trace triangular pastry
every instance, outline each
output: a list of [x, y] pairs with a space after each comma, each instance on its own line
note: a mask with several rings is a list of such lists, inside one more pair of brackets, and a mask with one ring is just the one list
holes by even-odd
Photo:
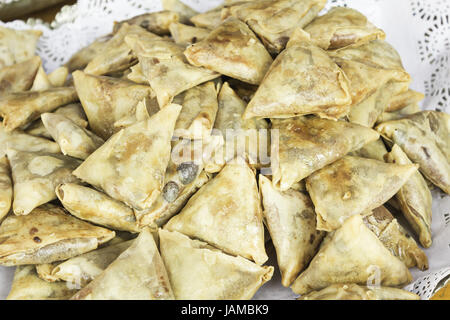
[[80, 70], [85, 68], [90, 61], [97, 55], [104, 50], [107, 45], [108, 41], [112, 38], [113, 34], [109, 34], [96, 39], [96, 40], [91, 43], [87, 45], [72, 55], [69, 61], [65, 65], [68, 69], [70, 73], [76, 70]]
[[184, 53], [189, 62], [194, 65], [200, 67], [204, 67], [230, 77], [253, 84], [259, 84], [273, 62], [272, 58], [264, 46], [245, 23], [235, 18], [230, 17], [226, 20], [209, 34], [205, 39], [190, 46], [186, 49]]
[[88, 130], [79, 126], [68, 118], [62, 115], [54, 113], [45, 113], [41, 115], [42, 122], [53, 138], [59, 145], [63, 154], [80, 159], [85, 159], [93, 152], [103, 144], [104, 140]]
[[126, 42], [133, 51], [138, 56], [142, 72], [148, 80], [157, 97], [159, 105], [162, 108], [172, 102], [173, 98], [184, 91], [204, 82], [217, 78], [221, 75], [208, 69], [193, 66], [188, 63], [183, 53], [184, 48], [172, 42], [163, 39], [151, 41], [144, 41], [139, 37], [130, 35], [125, 38]]
[[2, 239], [0, 246], [0, 265], [9, 266], [31, 264], [42, 264], [65, 260], [83, 253], [94, 250], [100, 245], [114, 238], [115, 233], [107, 229], [95, 226], [74, 217], [66, 213], [64, 209], [56, 206], [48, 204], [34, 209], [28, 216], [23, 216], [9, 215], [3, 222], [0, 227], [0, 239]]
[[146, 13], [136, 16], [124, 21], [119, 22], [114, 24], [113, 33], [117, 32], [121, 28], [123, 24], [127, 23], [131, 26], [134, 25], [139, 26], [144, 29], [152, 33], [159, 35], [166, 35], [170, 33], [169, 28], [171, 23], [179, 21], [179, 14], [176, 12], [168, 10], [164, 10], [162, 11]]
[[126, 80], [102, 76], [95, 76], [84, 73], [80, 71], [73, 72], [74, 83], [84, 110], [88, 119], [91, 130], [103, 139], [107, 139], [116, 132], [114, 125], [115, 122], [131, 114], [134, 114], [136, 105], [145, 98], [154, 96], [152, 89], [147, 85], [142, 85]]
[[206, 29], [187, 25], [181, 23], [173, 22], [169, 27], [171, 35], [177, 45], [188, 47], [187, 46], [201, 41], [207, 37], [211, 30]]
[[314, 204], [317, 215], [317, 226], [319, 230], [331, 231], [339, 228], [346, 219], [352, 216], [367, 213], [383, 204], [396, 194], [405, 183], [418, 170], [418, 165], [405, 165], [385, 163], [377, 160], [347, 156], [323, 168], [309, 176], [306, 180], [306, 186]]
[[0, 93], [2, 96], [6, 94], [11, 92], [15, 92], [26, 91], [30, 89], [33, 84], [36, 75], [41, 64], [41, 58], [36, 56], [29, 59], [19, 63], [6, 67], [0, 69]]
[[176, 299], [183, 300], [250, 300], [261, 286], [272, 278], [274, 270], [272, 266], [260, 266], [241, 257], [230, 256], [198, 240], [191, 240], [186, 236], [177, 232], [170, 232], [160, 228], [159, 233], [161, 254], [167, 269], [174, 293]]
[[181, 109], [179, 105], [172, 104], [167, 106], [147, 120], [136, 123], [119, 131], [115, 134], [98, 149], [87, 158], [73, 173], [78, 178], [102, 190], [111, 197], [123, 202], [135, 209], [142, 210], [150, 207], [162, 191], [164, 176], [170, 157], [171, 141], [175, 124]]
[[320, 169], [344, 156], [348, 153], [359, 149], [365, 145], [379, 138], [379, 134], [374, 130], [355, 124], [343, 121], [336, 121], [314, 117], [296, 117], [298, 118], [280, 119], [272, 119], [272, 130], [278, 130], [279, 138], [272, 143], [272, 159], [271, 165], [273, 177], [273, 185], [283, 191], [289, 189], [294, 183], [304, 179], [314, 172]]
[[391, 254], [374, 233], [365, 226], [361, 216], [355, 215], [347, 220], [340, 229], [328, 235], [328, 239], [322, 246], [307, 268], [295, 281], [291, 288], [296, 294], [303, 294], [322, 289], [334, 284], [345, 283], [350, 283], [399, 287], [403, 286], [412, 281], [412, 277], [408, 269], [403, 262]]
[[357, 46], [376, 39], [385, 39], [385, 33], [369, 22], [365, 16], [356, 10], [345, 7], [334, 7], [325, 14], [315, 19], [303, 29], [310, 34], [312, 42], [323, 49], [328, 50], [338, 49], [348, 46]]
[[194, 16], [198, 14], [199, 13], [179, 0], [162, 0], [161, 2], [164, 10], [167, 10], [178, 13], [179, 17], [179, 21], [183, 23], [189, 23], [189, 19]]
[[133, 232], [138, 232], [139, 230], [133, 210], [121, 202], [111, 198], [103, 193], [94, 189], [73, 183], [65, 183], [59, 185], [55, 191], [58, 198], [67, 211], [78, 218], [84, 220], [112, 229]]
[[80, 165], [81, 161], [61, 154], [56, 154], [45, 152], [30, 152], [20, 151], [9, 148], [7, 151], [7, 155], [11, 168], [14, 185], [14, 193], [13, 210], [16, 215], [27, 215], [35, 208], [50, 201], [56, 199], [55, 189], [59, 184], [69, 182], [77, 182], [78, 180], [71, 172]]
[[259, 175], [259, 186], [262, 200], [264, 221], [267, 227], [276, 250], [278, 263], [281, 273], [283, 286], [289, 287], [298, 275], [308, 264], [314, 255], [325, 234], [326, 233], [316, 230], [316, 216], [313, 205], [309, 197], [303, 193], [292, 189], [282, 192], [275, 189], [272, 185], [271, 181], [263, 175]]
[[383, 244], [389, 249], [391, 253], [405, 263], [408, 268], [411, 268], [416, 266], [422, 271], [428, 269], [428, 260], [426, 255], [419, 247], [416, 242], [403, 228], [387, 209], [383, 206], [382, 206], [373, 210], [372, 214], [364, 217], [364, 222], [369, 229], [374, 232]]
[[0, 114], [3, 118], [3, 124], [6, 131], [11, 131], [15, 129], [26, 125], [39, 118], [42, 113], [51, 112], [59, 107], [69, 103], [75, 102], [78, 98], [74, 87], [60, 87], [58, 88], [54, 88], [43, 91], [32, 91], [11, 93], [7, 95], [0, 100]]
[[134, 243], [115, 260], [99, 275], [90, 283], [71, 298], [73, 300], [173, 300], [174, 297], [168, 275], [161, 257], [152, 235], [148, 228], [145, 228], [133, 242]]
[[[415, 172], [410, 178], [402, 187], [396, 195], [396, 199], [400, 205], [400, 208], [403, 214], [408, 221], [415, 233], [419, 237], [421, 245], [427, 248], [431, 246], [432, 242], [431, 222], [432, 220], [432, 196], [425, 180], [420, 172]], [[412, 163], [407, 156], [398, 145], [393, 145], [391, 152], [386, 155], [387, 162], [399, 164], [410, 164]]]
[[348, 113], [351, 101], [349, 82], [343, 71], [333, 62], [325, 51], [308, 42], [295, 42], [277, 56], [247, 107], [243, 117], [247, 119], [254, 117], [263, 118], [283, 118], [309, 114], [317, 114], [322, 117], [336, 119], [343, 117]]
[[37, 43], [43, 32], [39, 30], [17, 30], [8, 28], [1, 26], [0, 29], [0, 68], [22, 62], [31, 58], [35, 55]]
[[442, 112], [430, 111], [423, 111], [398, 120], [385, 122], [376, 127], [383, 137], [396, 144], [401, 148], [412, 162], [420, 165], [420, 170], [425, 177], [448, 194], [450, 194], [450, 115]]
[[170, 231], [177, 231], [206, 242], [230, 254], [239, 255], [252, 260], [261, 265], [268, 259], [264, 245], [264, 231], [260, 199], [254, 172], [245, 162], [236, 160], [226, 165], [219, 174], [193, 195], [179, 214], [174, 217], [163, 227]]

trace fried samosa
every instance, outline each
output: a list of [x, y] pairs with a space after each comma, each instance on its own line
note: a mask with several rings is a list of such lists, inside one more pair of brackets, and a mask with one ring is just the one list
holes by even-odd
[[221, 14], [222, 7], [218, 7], [220, 8], [215, 9], [202, 13], [197, 14], [191, 17], [190, 20], [196, 27], [209, 29], [211, 30], [219, 26], [222, 22], [222, 12]]
[[362, 146], [364, 147], [361, 148], [353, 152], [349, 153], [350, 156], [360, 157], [365, 158], [378, 160], [384, 162], [385, 162], [385, 156], [388, 152], [385, 145], [382, 140], [381, 138]]
[[9, 300], [67, 300], [76, 293], [77, 289], [69, 286], [64, 282], [60, 282], [56, 283], [48, 282], [39, 278], [34, 265], [26, 265], [22, 266], [18, 266], [16, 269], [11, 289], [6, 299]]
[[84, 220], [116, 230], [135, 232], [139, 231], [134, 213], [132, 209], [121, 202], [111, 198], [105, 194], [101, 192], [91, 188], [71, 183], [65, 183], [58, 186], [55, 191], [58, 198], [66, 209], [73, 215], [80, 219]]
[[65, 116], [53, 113], [45, 113], [41, 115], [42, 122], [53, 138], [59, 145], [63, 154], [80, 159], [85, 159], [93, 152], [101, 146], [104, 142], [104, 140], [88, 130], [79, 126]]
[[288, 190], [294, 183], [304, 179], [314, 172], [337, 160], [352, 151], [357, 150], [369, 143], [374, 141], [379, 138], [379, 134], [374, 130], [355, 124], [343, 121], [336, 121], [314, 117], [305, 117], [300, 117], [285, 119], [272, 119], [272, 130], [278, 130], [279, 139], [272, 143], [272, 160], [271, 164], [274, 186], [283, 191]]
[[[431, 223], [432, 219], [432, 196], [425, 180], [419, 172], [415, 172], [410, 178], [402, 187], [396, 195], [396, 198], [400, 206], [401, 211], [411, 226], [415, 233], [419, 238], [421, 244], [426, 248], [430, 247], [432, 243]], [[398, 145], [393, 145], [391, 152], [386, 155], [387, 162], [399, 164], [410, 164], [412, 163], [407, 156]]]
[[62, 262], [57, 262], [52, 264], [40, 265], [37, 266], [37, 271], [42, 266], [50, 266], [50, 273], [46, 277], [50, 276], [53, 281], [65, 281], [76, 287], [79, 289], [84, 287], [98, 276], [123, 252], [130, 247], [134, 240], [129, 240], [85, 253]]
[[95, 75], [107, 75], [122, 71], [137, 63], [137, 58], [130, 48], [127, 45], [124, 41], [124, 38], [128, 35], [136, 35], [141, 38], [150, 39], [159, 39], [159, 36], [156, 35], [149, 32], [143, 28], [137, 25], [130, 25], [127, 23], [123, 23], [120, 28], [111, 39], [107, 41], [101, 49], [87, 65], [84, 70], [85, 73]]
[[76, 70], [80, 70], [85, 68], [91, 60], [93, 60], [95, 56], [102, 52], [107, 45], [108, 41], [112, 38], [113, 34], [108, 34], [97, 39], [93, 42], [84, 47], [77, 52], [72, 55], [70, 59], [65, 65], [70, 73]]
[[179, 15], [179, 21], [183, 23], [188, 23], [190, 22], [190, 18], [198, 14], [198, 12], [194, 10], [190, 7], [186, 5], [182, 2], [178, 0], [161, 0], [162, 5], [164, 10], [175, 12]]
[[19, 151], [8, 147], [7, 155], [11, 168], [14, 185], [14, 193], [13, 210], [16, 215], [27, 215], [35, 208], [57, 198], [55, 189], [60, 183], [77, 182], [78, 180], [71, 172], [80, 165], [81, 161], [61, 154], [56, 154], [45, 152], [31, 152]]
[[399, 110], [398, 110], [390, 112], [383, 112], [378, 118], [376, 122], [377, 124], [389, 121], [398, 120], [405, 117], [421, 111], [420, 106], [417, 104], [411, 104]]
[[148, 228], [145, 228], [133, 242], [131, 246], [126, 250], [115, 260], [99, 275], [90, 283], [71, 298], [73, 300], [173, 300], [174, 297], [168, 275], [161, 257], [152, 235]]
[[222, 11], [222, 18], [229, 16], [233, 16], [247, 23], [252, 30], [258, 35], [270, 52], [275, 54], [283, 50], [293, 31], [296, 27], [302, 28], [310, 23], [325, 6], [327, 0], [305, 0], [301, 1], [295, 0], [264, 0], [260, 1], [253, 1], [235, 5]]
[[47, 204], [33, 210], [29, 215], [25, 216], [8, 215], [0, 227], [0, 239], [2, 239], [0, 246], [0, 264], [6, 266], [33, 264], [44, 264], [67, 259], [95, 249], [101, 244], [111, 240], [115, 235], [114, 231], [92, 225], [76, 218], [66, 213], [62, 208]]
[[180, 23], [172, 23], [169, 27], [171, 35], [174, 40], [176, 44], [187, 47], [189, 45], [194, 44], [205, 39], [209, 35], [210, 31], [208, 29], [191, 26]]
[[260, 84], [264, 76], [273, 62], [272, 58], [263, 45], [256, 36], [245, 23], [235, 18], [230, 17], [213, 30], [205, 39], [188, 47], [184, 52], [187, 59], [192, 65], [209, 69], [239, 80], [253, 84]]
[[360, 286], [356, 284], [351, 283], [347, 284], [335, 284], [318, 291], [313, 291], [308, 294], [300, 296], [299, 300], [420, 300], [419, 296], [408, 291], [396, 288], [376, 286]]
[[33, 57], [35, 54], [37, 43], [43, 32], [39, 30], [16, 30], [4, 27], [0, 27], [0, 68], [13, 65], [27, 60]]
[[409, 164], [405, 165], [385, 163], [377, 160], [347, 156], [323, 168], [309, 176], [306, 180], [306, 187], [314, 204], [317, 215], [317, 229], [331, 231], [340, 227], [345, 220], [354, 215], [365, 214], [382, 205], [397, 193], [400, 189], [417, 170], [419, 165]]
[[[401, 93], [401, 90], [407, 91], [411, 78], [409, 74], [404, 70], [401, 59], [397, 51], [389, 44], [385, 41], [381, 40], [375, 40], [366, 44], [356, 47], [351, 46], [329, 52], [332, 58], [346, 74], [349, 80], [349, 86], [352, 99], [352, 105], [356, 105], [371, 96], [375, 101], [377, 96], [373, 96], [377, 91], [389, 82], [403, 85], [399, 88], [393, 88], [393, 92]], [[368, 109], [366, 113], [371, 112]], [[372, 102], [371, 106], [375, 105]]]
[[174, 136], [189, 139], [205, 139], [209, 137], [215, 121], [218, 108], [217, 88], [214, 82], [211, 81], [192, 88], [184, 92], [181, 105], [183, 106], [175, 126]]
[[389, 249], [391, 253], [405, 263], [408, 268], [411, 268], [416, 266], [423, 271], [428, 269], [428, 260], [426, 255], [419, 247], [416, 242], [403, 228], [387, 209], [383, 205], [373, 210], [372, 214], [364, 217], [364, 222], [369, 229], [376, 234], [380, 241]]
[[196, 86], [204, 82], [217, 78], [221, 75], [207, 69], [193, 66], [188, 63], [183, 53], [184, 48], [172, 42], [165, 40], [144, 41], [140, 38], [135, 36], [127, 36], [125, 40], [126, 42], [138, 56], [142, 72], [148, 80], [157, 97], [160, 109], [172, 102], [173, 98], [184, 91]]
[[308, 42], [295, 42], [277, 56], [247, 107], [243, 117], [247, 119], [254, 117], [263, 118], [284, 118], [308, 114], [315, 114], [327, 118], [338, 119], [348, 114], [351, 101], [349, 83], [345, 74], [329, 57], [327, 53], [321, 49]]
[[385, 39], [385, 33], [369, 22], [365, 16], [356, 10], [345, 7], [334, 7], [325, 14], [315, 19], [303, 29], [310, 34], [312, 42], [316, 45], [325, 50], [329, 50], [338, 49], [349, 46], [356, 46], [361, 45], [376, 39]]
[[421, 93], [410, 89], [409, 90], [399, 94], [391, 98], [388, 105], [385, 109], [386, 112], [392, 112], [397, 111], [406, 107], [409, 105], [413, 104], [417, 104], [424, 99], [424, 94]]
[[29, 90], [32, 86], [36, 75], [41, 64], [41, 58], [36, 56], [29, 59], [19, 63], [0, 69], [0, 93], [2, 96], [12, 92], [18, 92], [25, 91]]
[[326, 233], [316, 230], [316, 215], [311, 201], [309, 197], [303, 193], [292, 189], [282, 192], [279, 191], [274, 188], [271, 181], [263, 175], [259, 175], [259, 187], [262, 199], [264, 220], [267, 227], [276, 250], [278, 263], [281, 273], [283, 286], [289, 287], [298, 275], [308, 264], [314, 255], [325, 234]]
[[429, 180], [448, 194], [450, 194], [450, 115], [442, 112], [430, 111], [422, 111], [401, 119], [387, 122], [381, 124], [376, 127], [383, 137], [396, 144], [401, 148], [412, 162], [419, 164], [421, 173]]
[[2, 123], [0, 123], [0, 156], [5, 155], [8, 147], [10, 147], [20, 151], [39, 152], [59, 153], [61, 151], [59, 145], [52, 141], [42, 138], [27, 134], [22, 131], [17, 129], [10, 132], [6, 131]]
[[319, 290], [334, 284], [344, 283], [367, 284], [372, 284], [384, 286], [401, 287], [412, 281], [412, 277], [408, 269], [403, 262], [391, 254], [374, 233], [365, 226], [360, 215], [355, 215], [347, 220], [339, 229], [328, 235], [328, 239], [322, 246], [307, 268], [295, 281], [291, 288], [296, 294], [305, 294], [315, 290]]
[[136, 105], [145, 98], [155, 97], [152, 89], [147, 85], [142, 85], [126, 80], [102, 76], [94, 76], [78, 71], [73, 73], [74, 82], [78, 95], [88, 119], [90, 127], [94, 133], [104, 139], [107, 139], [116, 132], [114, 125], [115, 122], [135, 112]]
[[130, 25], [137, 25], [146, 30], [152, 33], [159, 35], [166, 35], [170, 33], [169, 28], [170, 24], [179, 21], [179, 15], [177, 12], [166, 10], [162, 11], [147, 13], [133, 17], [133, 18], [117, 23], [115, 23], [113, 30], [114, 33], [118, 32], [122, 26], [126, 23]]
[[98, 149], [87, 158], [73, 173], [78, 178], [102, 190], [111, 197], [124, 203], [135, 209], [142, 210], [150, 207], [162, 191], [164, 176], [170, 157], [171, 141], [176, 121], [181, 109], [179, 105], [172, 104], [167, 106], [147, 120], [136, 123], [119, 131], [115, 134]]
[[239, 256], [235, 257], [226, 254], [201, 241], [190, 239], [186, 236], [177, 232], [170, 232], [160, 228], [159, 233], [161, 254], [167, 269], [174, 293], [176, 299], [183, 300], [250, 300], [261, 286], [272, 278], [274, 268], [270, 266], [260, 266]]
[[230, 254], [239, 255], [254, 261], [259, 265], [263, 264], [268, 258], [264, 246], [264, 231], [261, 204], [254, 172], [250, 168], [246, 162], [237, 159], [225, 165], [218, 175], [211, 180], [192, 196], [179, 214], [170, 219], [164, 228], [170, 231], [177, 231], [206, 242]]
[[3, 118], [3, 123], [5, 131], [11, 131], [15, 129], [26, 125], [39, 118], [42, 113], [51, 112], [61, 106], [73, 102], [75, 102], [78, 98], [74, 87], [61, 87], [59, 88], [54, 88], [43, 91], [32, 91], [11, 93], [5, 96], [0, 99], [0, 114]]

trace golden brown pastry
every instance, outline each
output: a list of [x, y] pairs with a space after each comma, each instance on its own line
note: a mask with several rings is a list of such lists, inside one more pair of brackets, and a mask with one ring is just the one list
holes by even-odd
[[77, 101], [77, 94], [74, 87], [61, 87], [59, 88], [54, 88], [43, 91], [32, 91], [11, 93], [5, 96], [0, 99], [0, 114], [3, 118], [3, 124], [6, 131], [10, 131], [24, 126], [39, 118], [42, 113], [50, 112], [63, 105]]
[[[415, 172], [410, 178], [402, 187], [396, 195], [396, 198], [400, 206], [400, 209], [405, 217], [420, 240], [420, 243], [426, 248], [430, 247], [432, 243], [431, 223], [432, 219], [432, 196], [425, 180], [419, 172]], [[412, 163], [407, 156], [398, 145], [393, 145], [391, 152], [386, 155], [386, 159], [388, 162], [400, 164], [410, 164]]]
[[133, 210], [125, 204], [110, 197], [103, 193], [94, 189], [73, 183], [60, 184], [55, 190], [56, 194], [64, 207], [73, 215], [80, 219], [87, 221], [116, 230], [120, 230], [132, 232], [138, 232], [139, 230]]
[[353, 156], [365, 158], [378, 160], [384, 162], [385, 162], [385, 156], [388, 152], [385, 145], [382, 140], [381, 138], [362, 146], [364, 147], [361, 148], [353, 152], [349, 153], [350, 156]]
[[99, 275], [90, 283], [71, 298], [73, 300], [173, 300], [174, 296], [164, 264], [149, 228], [145, 228], [133, 242], [134, 243], [115, 260]]
[[205, 185], [191, 197], [183, 209], [163, 227], [170, 231], [177, 231], [189, 236], [206, 242], [230, 254], [237, 255], [250, 259], [261, 265], [268, 259], [264, 245], [264, 231], [261, 205], [254, 171], [240, 158], [225, 165], [218, 175]]
[[205, 139], [209, 137], [215, 121], [218, 108], [218, 90], [214, 82], [211, 81], [192, 88], [184, 92], [182, 95], [180, 104], [183, 106], [175, 126], [174, 136], [189, 139]]
[[401, 109], [395, 111], [389, 112], [383, 112], [378, 118], [376, 123], [378, 124], [381, 123], [394, 120], [398, 120], [406, 116], [408, 116], [421, 111], [421, 109], [419, 105], [415, 103], [416, 104], [411, 104]]
[[340, 227], [345, 220], [354, 215], [365, 214], [380, 206], [396, 194], [399, 190], [418, 169], [418, 165], [409, 164], [405, 165], [386, 163], [376, 160], [347, 156], [323, 168], [309, 176], [306, 180], [306, 186], [314, 204], [317, 215], [317, 229], [331, 231]]
[[177, 118], [182, 107], [178, 105], [172, 104], [167, 106], [147, 120], [136, 123], [119, 131], [115, 134], [98, 149], [87, 158], [73, 173], [78, 178], [102, 190], [111, 197], [123, 202], [133, 208], [140, 210], [149, 208], [157, 198], [162, 190], [165, 171], [169, 161], [171, 148], [170, 143]]
[[16, 64], [32, 58], [35, 54], [37, 43], [43, 31], [35, 30], [15, 30], [4, 27], [0, 27], [0, 68]]
[[29, 152], [8, 148], [7, 155], [11, 167], [12, 177], [14, 184], [14, 193], [13, 210], [16, 215], [27, 215], [35, 208], [50, 201], [56, 199], [55, 189], [60, 183], [71, 182], [77, 182], [78, 180], [71, 172], [80, 165], [81, 161], [64, 155], [45, 152]]
[[189, 62], [193, 65], [206, 68], [236, 79], [253, 84], [259, 84], [273, 62], [272, 58], [263, 45], [256, 36], [245, 23], [235, 18], [230, 17], [213, 30], [209, 34], [205, 39], [190, 46], [183, 52]]
[[263, 0], [261, 1], [253, 1], [235, 5], [227, 9], [222, 12], [222, 17], [233, 16], [247, 23], [252, 30], [257, 34], [271, 53], [278, 53], [283, 50], [291, 34], [296, 27], [302, 28], [311, 22], [324, 7], [327, 1], [325, 0], [306, 0], [302, 1], [292, 0]]
[[28, 134], [22, 131], [17, 129], [10, 132], [6, 131], [2, 123], [0, 123], [0, 154], [1, 156], [5, 155], [8, 147], [15, 148], [16, 150], [34, 152], [41, 152], [58, 153], [61, 151], [59, 145], [55, 142]]
[[124, 38], [128, 35], [136, 35], [145, 39], [159, 39], [159, 36], [156, 35], [149, 32], [143, 28], [136, 25], [130, 25], [127, 23], [123, 23], [118, 31], [114, 35], [114, 36], [105, 43], [84, 69], [84, 73], [95, 75], [105, 75], [110, 74], [124, 70], [137, 63], [137, 58], [130, 48], [127, 45], [124, 41]]
[[65, 65], [68, 69], [70, 73], [76, 70], [84, 69], [91, 60], [102, 51], [103, 51], [106, 45], [113, 35], [112, 34], [108, 34], [97, 39], [91, 43], [87, 45], [72, 55], [69, 61]]
[[304, 179], [314, 172], [337, 160], [352, 151], [357, 150], [369, 143], [374, 141], [379, 138], [379, 134], [374, 130], [355, 124], [342, 121], [336, 121], [314, 117], [305, 117], [300, 117], [285, 119], [272, 119], [272, 129], [278, 130], [279, 139], [276, 139], [272, 144], [272, 160], [271, 165], [273, 177], [273, 185], [283, 191], [288, 190], [294, 183]]
[[250, 300], [261, 286], [272, 278], [274, 270], [272, 266], [260, 266], [241, 257], [228, 255], [216, 249], [201, 241], [191, 239], [184, 235], [177, 232], [170, 232], [160, 228], [159, 233], [161, 254], [167, 269], [174, 293], [176, 299], [183, 300]]
[[243, 116], [245, 120], [253, 117], [264, 118], [284, 118], [308, 114], [317, 114], [322, 117], [336, 119], [343, 117], [348, 113], [351, 100], [349, 85], [346, 75], [329, 57], [325, 51], [308, 42], [295, 42], [277, 56], [252, 99], [249, 103]]
[[421, 93], [410, 89], [409, 90], [399, 94], [391, 98], [388, 105], [385, 109], [386, 112], [390, 112], [397, 111], [406, 107], [409, 105], [413, 104], [417, 104], [424, 99], [424, 94]]
[[325, 14], [315, 19], [303, 29], [310, 34], [312, 42], [323, 49], [330, 50], [342, 48], [350, 45], [355, 46], [361, 45], [376, 39], [385, 39], [385, 33], [369, 22], [365, 16], [356, 10], [345, 7], [334, 7]]
[[33, 84], [36, 75], [41, 63], [40, 57], [36, 56], [29, 59], [19, 63], [6, 67], [0, 69], [0, 93], [2, 96], [8, 93], [13, 92], [26, 91], [30, 89]]
[[398, 287], [403, 286], [412, 281], [412, 277], [408, 269], [403, 262], [391, 254], [374, 233], [365, 226], [360, 215], [355, 215], [347, 220], [339, 229], [328, 235], [328, 239], [324, 243], [305, 271], [297, 278], [291, 288], [297, 294], [305, 294], [315, 290], [319, 290], [334, 284], [349, 283]]
[[202, 13], [197, 14], [191, 17], [190, 20], [196, 27], [209, 29], [211, 30], [215, 28], [221, 24], [222, 22], [221, 7]]
[[64, 282], [58, 282], [56, 283], [48, 282], [39, 278], [34, 265], [26, 265], [22, 266], [18, 266], [16, 269], [11, 289], [6, 299], [9, 300], [67, 300], [78, 290], [69, 286]]
[[371, 214], [364, 217], [364, 222], [369, 229], [376, 234], [380, 241], [389, 249], [391, 253], [405, 263], [408, 268], [411, 268], [416, 266], [423, 271], [428, 269], [428, 260], [426, 255], [419, 247], [416, 242], [404, 229], [392, 215], [383, 205], [373, 210]]
[[0, 227], [0, 237], [3, 241], [0, 245], [0, 264], [6, 266], [33, 264], [44, 264], [67, 259], [95, 249], [101, 244], [110, 240], [115, 236], [114, 232], [107, 229], [95, 226], [81, 220], [77, 219], [66, 213], [64, 209], [53, 205], [48, 204], [35, 209], [27, 216], [8, 215]]
[[98, 276], [123, 252], [130, 247], [134, 240], [129, 240], [115, 244], [113, 244], [85, 253], [62, 262], [56, 262], [51, 264], [37, 265], [36, 267], [39, 277], [51, 282], [60, 281], [65, 281], [69, 284], [80, 289], [84, 287]]
[[420, 300], [419, 296], [408, 291], [396, 288], [372, 286], [360, 286], [356, 284], [348, 283], [350, 284], [335, 284], [318, 291], [313, 291], [308, 294], [300, 296], [299, 300]]
[[[268, 124], [265, 119], [243, 119], [242, 116], [245, 110], [246, 104], [236, 93], [226, 81], [222, 86], [218, 98], [219, 107], [214, 125], [214, 134], [218, 134], [213, 138], [217, 139], [217, 144], [216, 149], [211, 158], [205, 166], [205, 171], [213, 173], [220, 171], [226, 163], [238, 156], [245, 158], [253, 168], [261, 168], [270, 164], [270, 133]], [[219, 141], [219, 137], [223, 139], [223, 143]]]
[[262, 200], [264, 221], [276, 250], [278, 263], [281, 273], [283, 286], [289, 287], [301, 271], [305, 268], [316, 253], [317, 249], [325, 235], [324, 232], [316, 230], [316, 216], [313, 205], [309, 197], [303, 193], [292, 189], [282, 192], [279, 191], [274, 188], [271, 181], [263, 175], [259, 175], [259, 187]]
[[131, 114], [135, 113], [136, 105], [146, 97], [155, 97], [152, 89], [147, 85], [142, 85], [126, 80], [102, 76], [95, 76], [84, 73], [80, 71], [75, 71], [73, 75], [75, 87], [78, 95], [88, 119], [90, 127], [94, 133], [104, 139], [108, 139], [113, 134], [118, 131], [114, 128], [114, 123]]
[[179, 15], [177, 12], [167, 10], [142, 14], [121, 22], [116, 22], [113, 29], [113, 33], [116, 33], [126, 23], [130, 25], [137, 25], [143, 28], [152, 33], [159, 35], [166, 35], [170, 33], [169, 28], [171, 23], [179, 21]]
[[88, 130], [79, 126], [68, 118], [62, 115], [54, 113], [45, 113], [41, 115], [42, 122], [52, 137], [59, 145], [63, 154], [80, 159], [85, 159], [93, 152], [103, 144], [104, 140]]
[[168, 10], [177, 13], [179, 17], [179, 21], [182, 23], [188, 23], [190, 22], [190, 18], [198, 14], [198, 12], [194, 10], [190, 7], [186, 5], [182, 2], [178, 0], [161, 0], [162, 5], [164, 10]]
[[159, 105], [162, 108], [172, 102], [173, 98], [184, 91], [196, 86], [202, 83], [216, 78], [220, 76], [218, 73], [202, 68], [190, 65], [183, 54], [183, 47], [169, 41], [165, 40], [144, 41], [139, 37], [130, 35], [126, 37], [125, 41], [138, 57], [141, 66], [142, 72], [148, 80], [157, 97]]
[[191, 26], [180, 23], [174, 22], [169, 27], [171, 35], [177, 45], [188, 47], [187, 46], [198, 42], [206, 38], [210, 32], [208, 29]]
[[422, 111], [398, 120], [390, 121], [381, 124], [376, 127], [383, 137], [396, 144], [401, 148], [412, 162], [419, 164], [421, 173], [429, 180], [448, 194], [450, 194], [450, 115], [442, 112], [430, 111]]
[[[393, 95], [400, 93], [407, 90], [411, 79], [410, 75], [404, 70], [401, 59], [397, 51], [389, 44], [382, 40], [375, 40], [366, 44], [356, 47], [351, 46], [329, 52], [330, 55], [333, 59], [346, 74], [350, 83], [350, 91], [353, 105], [357, 105], [371, 96], [376, 101], [374, 94], [379, 94], [378, 90], [390, 82], [393, 82], [392, 87]], [[376, 105], [371, 102], [371, 106]], [[372, 110], [367, 110], [367, 114]], [[388, 100], [393, 96], [390, 96]]]

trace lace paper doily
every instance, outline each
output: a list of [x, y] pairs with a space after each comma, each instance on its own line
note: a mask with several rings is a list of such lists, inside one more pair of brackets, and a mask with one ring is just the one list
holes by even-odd
[[[413, 79], [412, 88], [427, 95], [422, 104], [422, 108], [450, 112], [450, 1], [446, 0], [329, 0], [325, 11], [334, 6], [346, 6], [354, 8], [366, 15], [370, 21], [385, 31], [387, 35], [387, 39], [400, 53], [406, 70], [410, 73]], [[161, 10], [162, 6], [159, 0], [79, 0], [76, 5], [64, 7], [50, 26], [39, 20], [16, 21], [0, 24], [12, 28], [20, 29], [35, 28], [44, 32], [38, 44], [38, 54], [42, 57], [45, 69], [50, 72], [67, 61], [77, 51], [97, 38], [110, 32], [114, 21], [123, 20], [142, 13]], [[433, 194], [433, 246], [425, 251], [429, 259], [430, 269], [425, 273], [413, 268], [412, 273], [415, 281], [406, 288], [418, 294], [425, 300], [433, 295], [437, 286], [450, 276], [450, 197], [436, 190]], [[279, 279], [279, 275], [275, 273], [274, 278], [256, 293], [255, 299], [291, 299], [295, 297], [290, 289], [282, 288]], [[221, 4], [223, 0], [181, 0], [186, 4], [201, 12], [211, 9]], [[0, 277], [2, 285], [0, 289], [0, 298], [4, 298], [9, 290], [12, 274], [11, 268], [0, 268]], [[271, 264], [275, 264], [275, 260], [271, 259]]]

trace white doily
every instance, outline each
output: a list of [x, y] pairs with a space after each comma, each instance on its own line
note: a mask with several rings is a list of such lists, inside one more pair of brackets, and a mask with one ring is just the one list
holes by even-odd
[[[412, 88], [426, 94], [426, 97], [422, 104], [422, 108], [450, 112], [450, 0], [329, 0], [325, 11], [334, 6], [347, 6], [357, 9], [367, 16], [369, 20], [386, 32], [388, 41], [399, 51], [406, 69], [413, 78]], [[38, 20], [31, 20], [27, 23], [16, 21], [0, 24], [17, 29], [35, 28], [44, 32], [38, 44], [38, 54], [43, 58], [45, 70], [51, 71], [67, 61], [77, 51], [97, 38], [110, 32], [114, 21], [123, 20], [142, 13], [160, 10], [162, 6], [159, 0], [79, 0], [76, 5], [64, 7], [50, 26]], [[430, 269], [425, 273], [413, 268], [412, 273], [415, 281], [406, 288], [418, 294], [426, 300], [434, 293], [436, 286], [450, 275], [450, 197], [435, 191], [433, 195], [433, 246], [425, 251], [429, 257]], [[291, 299], [295, 297], [291, 290], [281, 287], [277, 269], [273, 279], [257, 292], [256, 299]], [[221, 4], [223, 0], [181, 0], [186, 4], [201, 12], [211, 9]], [[12, 268], [0, 268], [0, 298], [4, 298], [8, 292], [12, 277]], [[272, 252], [271, 265], [276, 264]]]

